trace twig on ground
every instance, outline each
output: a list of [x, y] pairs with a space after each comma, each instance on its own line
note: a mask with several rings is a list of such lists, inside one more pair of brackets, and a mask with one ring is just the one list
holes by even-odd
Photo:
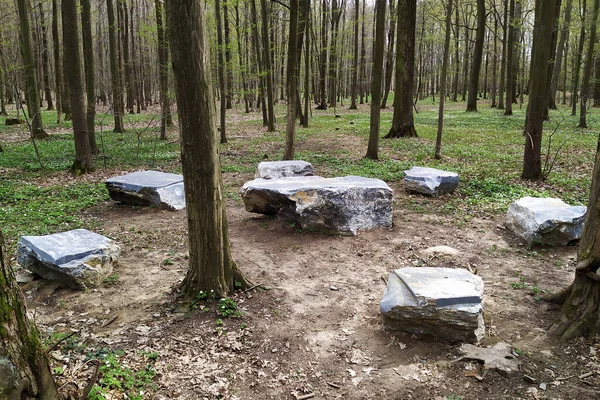
[[113, 323], [118, 317], [118, 315], [115, 315], [107, 321], [102, 325], [101, 324], [101, 328], [104, 328]]
[[257, 284], [253, 286], [244, 290], [243, 293], [246, 293], [251, 291], [255, 289], [263, 286], [263, 284]]
[[88, 399], [90, 393], [92, 389], [98, 380], [100, 368], [100, 362], [96, 360], [95, 365], [95, 370], [91, 380], [90, 381], [85, 388], [81, 395], [79, 399], [84, 400]]
[[388, 284], [387, 280], [384, 275], [381, 275], [381, 278], [384, 282], [386, 286]]
[[339, 389], [341, 388], [341, 386], [336, 384], [332, 382], [326, 382], [327, 384], [328, 385], [334, 388]]
[[52, 351], [61, 343], [79, 332], [80, 331], [72, 331], [72, 332], [59, 340], [46, 351], [46, 353], [50, 353]]
[[314, 398], [315, 394], [314, 391], [313, 393], [309, 393], [304, 395], [296, 396], [296, 400], [304, 400]]

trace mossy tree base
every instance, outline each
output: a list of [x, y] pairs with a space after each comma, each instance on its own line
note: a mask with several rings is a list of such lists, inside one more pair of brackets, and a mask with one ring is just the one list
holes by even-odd
[[396, 129], [392, 128], [386, 136], [384, 136], [384, 139], [396, 138], [405, 137], [418, 137], [414, 124], [408, 124], [410, 125], [405, 125], [400, 127]]
[[32, 135], [34, 139], [44, 139], [48, 137], [49, 135], [42, 129], [35, 129], [32, 131]]

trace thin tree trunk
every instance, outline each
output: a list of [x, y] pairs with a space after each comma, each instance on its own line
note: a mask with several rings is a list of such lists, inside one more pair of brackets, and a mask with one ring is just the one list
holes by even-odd
[[594, 77], [594, 89], [593, 102], [592, 106], [595, 107], [600, 107], [600, 57], [597, 56], [594, 61], [595, 66]]
[[304, 128], [309, 128], [309, 115], [310, 111], [309, 107], [310, 99], [310, 59], [311, 61], [310, 52], [310, 46], [311, 42], [310, 38], [311, 26], [311, 9], [310, 0], [304, 0], [306, 9], [305, 13], [306, 17], [305, 32], [306, 41], [305, 52], [305, 62], [304, 66], [305, 71], [304, 88], [304, 119], [300, 122]]
[[380, 128], [381, 95], [383, 76], [383, 65], [385, 49], [385, 28], [386, 0], [376, 0], [376, 29], [373, 41], [374, 54], [373, 63], [373, 69], [372, 94], [370, 118], [370, 132], [366, 157], [374, 160], [378, 159], [378, 152]]
[[501, 64], [500, 79], [499, 88], [498, 109], [500, 110], [504, 109], [505, 101], [504, 102], [505, 82], [506, 78], [507, 58], [507, 41], [509, 26], [509, 9], [508, 5], [510, 0], [504, 0], [503, 27], [504, 25], [503, 32], [502, 49]]
[[471, 68], [468, 87], [468, 99], [466, 112], [477, 112], [477, 95], [479, 79], [483, 53], [483, 48], [485, 36], [485, 25], [486, 19], [485, 0], [477, 0], [477, 29], [473, 54], [473, 60], [471, 64]]
[[596, 41], [597, 19], [600, 6], [600, 0], [594, 0], [594, 6], [590, 29], [590, 34], [588, 42], [588, 47], [582, 80], [581, 92], [579, 128], [587, 128], [587, 104], [589, 99], [590, 89], [590, 81], [592, 73], [592, 69], [595, 56], [594, 49]]
[[581, 66], [583, 55], [585, 40], [585, 25], [587, 9], [587, 1], [583, 0], [582, 5], [580, 11], [581, 21], [581, 25], [578, 48], [576, 56], [576, 59], [574, 68], [572, 96], [571, 100], [572, 104], [572, 110], [571, 115], [576, 115], [577, 104], [578, 100], [578, 88]]
[[514, 88], [513, 80], [514, 76], [512, 72], [514, 64], [515, 32], [514, 22], [515, 6], [515, 0], [510, 0], [509, 25], [507, 26], [508, 32], [508, 42], [506, 52], [507, 57], [506, 74], [506, 91], [505, 110], [504, 115], [512, 115], [512, 106], [514, 94], [513, 92]]
[[359, 42], [359, 26], [360, 20], [359, 16], [360, 4], [360, 0], [355, 0], [354, 21], [354, 43], [353, 66], [352, 82], [351, 91], [351, 104], [349, 109], [357, 109], [356, 100], [357, 95], [358, 75], [358, 64]]
[[262, 57], [263, 53], [261, 50], [260, 45], [257, 22], [256, 0], [250, 0], [251, 10], [251, 20], [253, 36], [253, 40], [257, 62], [259, 77], [259, 94], [258, 99], [262, 108], [263, 122], [263, 126], [268, 126], [268, 121], [267, 109], [265, 105], [265, 100], [266, 82], [263, 63]]
[[225, 92], [226, 106], [227, 110], [232, 108], [233, 84], [233, 76], [231, 58], [230, 32], [229, 15], [227, 1], [223, 1], [223, 12], [224, 34], [224, 43], [225, 47], [224, 50], [225, 54], [226, 82], [225, 86], [226, 88]]
[[262, 39], [263, 41], [265, 69], [265, 74], [267, 97], [268, 132], [275, 132], [274, 98], [273, 85], [273, 70], [271, 54], [271, 47], [269, 37], [269, 23], [267, 5], [266, 0], [261, 0], [262, 30], [263, 35]]
[[115, 17], [113, 0], [106, 0], [107, 8], [108, 27], [109, 35], [109, 52], [111, 75], [112, 102], [114, 117], [114, 132], [123, 133], [124, 131], [122, 115], [123, 109], [122, 102], [120, 76], [118, 58], [118, 53], [116, 32], [118, 28], [115, 25]]
[[385, 68], [385, 85], [383, 94], [383, 98], [381, 108], [387, 108], [387, 101], [391, 87], [391, 82], [393, 73], [394, 59], [394, 54], [395, 32], [397, 15], [394, 0], [389, 0], [390, 16], [389, 28], [388, 35], [388, 45]]
[[562, 26], [561, 26], [559, 42], [558, 42], [555, 61], [553, 68], [549, 97], [549, 109], [556, 109], [556, 95], [558, 88], [558, 83], [562, 65], [563, 55], [565, 51], [565, 45], [569, 32], [572, 9], [572, 0], [567, 0], [565, 8], [565, 12]]
[[168, 95], [168, 76], [169, 72], [168, 59], [168, 43], [165, 36], [163, 20], [163, 6], [161, 0], [155, 0], [155, 13], [157, 28], [159, 71], [159, 87], [160, 93], [161, 115], [160, 140], [167, 140], [167, 136], [166, 132], [167, 126], [167, 117], [170, 113], [170, 107]]
[[326, 91], [326, 76], [327, 58], [328, 36], [326, 18], [329, 12], [327, 0], [322, 0], [322, 7], [321, 30], [321, 46], [319, 60], [319, 104], [317, 109], [322, 110], [327, 110]]
[[26, 80], [27, 96], [26, 95], [29, 112], [29, 116], [31, 119], [31, 135], [35, 138], [41, 139], [49, 135], [44, 131], [40, 107], [40, 99], [36, 76], [34, 56], [33, 51], [31, 31], [28, 8], [26, 0], [17, 0], [21, 38], [21, 49], [23, 61], [23, 66]]
[[50, 50], [48, 44], [45, 16], [42, 3], [38, 2], [38, 7], [40, 14], [41, 27], [42, 45], [42, 68], [45, 91], [45, 96], [47, 104], [47, 110], [54, 110], [50, 86], [50, 77], [49, 79], [50, 71], [50, 67], [49, 58], [48, 54]]
[[287, 112], [286, 135], [286, 143], [283, 160], [293, 160], [295, 152], [296, 111], [296, 100], [298, 85], [298, 62], [297, 58], [298, 46], [298, 0], [290, 0], [290, 18], [288, 48], [287, 73]]
[[99, 150], [96, 142], [95, 131], [95, 84], [94, 55], [92, 38], [91, 11], [90, 0], [81, 0], [82, 37], [83, 43], [83, 51], [85, 75], [85, 83], [87, 100], [86, 123], [89, 146], [92, 154], [98, 154]]
[[441, 159], [442, 138], [443, 130], [444, 104], [445, 103], [448, 61], [450, 49], [450, 37], [452, 10], [452, 0], [448, 0], [446, 6], [446, 18], [444, 51], [443, 55], [441, 77], [440, 98], [438, 116], [438, 121], [435, 151], [435, 159]]
[[220, 143], [227, 143], [226, 127], [227, 91], [227, 83], [225, 80], [225, 71], [223, 34], [222, 29], [222, 23], [220, 7], [221, 0], [215, 0], [215, 11], [217, 34], [217, 44], [218, 66], [218, 77], [220, 92]]
[[62, 104], [62, 70], [60, 50], [60, 38], [58, 28], [58, 11], [57, 0], [52, 0], [52, 30], [53, 46], [54, 66], [55, 86], [56, 102], [57, 120], [57, 124], [62, 124], [62, 113], [63, 109]]
[[362, 22], [361, 33], [361, 51], [360, 74], [360, 105], [365, 103], [364, 95], [366, 91], [366, 57], [365, 34], [365, 22], [366, 18], [365, 17], [366, 2], [367, 1], [363, 0]]
[[497, 68], [498, 62], [497, 45], [498, 23], [498, 18], [496, 14], [494, 17], [494, 22], [493, 43], [493, 51], [492, 74], [492, 78], [491, 101], [491, 108], [496, 108], [498, 103], [497, 102], [497, 95], [498, 91], [497, 82]]
[[243, 78], [241, 79], [242, 83], [243, 96], [244, 100], [245, 108], [245, 112], [248, 113], [250, 112], [250, 102], [248, 96], [248, 88], [247, 81], [245, 78], [247, 72], [246, 68], [244, 64], [244, 59], [242, 53], [242, 41], [241, 32], [242, 28], [240, 19], [239, 14], [239, 8], [238, 3], [235, 3], [234, 6], [236, 21], [236, 36], [238, 44], [237, 48], [238, 50], [238, 60], [240, 72]]

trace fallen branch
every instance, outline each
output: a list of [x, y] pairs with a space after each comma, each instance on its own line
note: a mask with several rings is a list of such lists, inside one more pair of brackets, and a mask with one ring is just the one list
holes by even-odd
[[297, 396], [296, 395], [296, 400], [303, 400], [310, 399], [315, 397], [315, 393], [313, 392], [314, 393], [309, 393], [305, 395]]
[[87, 400], [92, 389], [98, 380], [100, 368], [100, 364], [101, 363], [96, 360], [95, 365], [95, 370], [91, 380], [90, 381], [85, 388], [80, 397], [79, 400]]
[[100, 327], [103, 328], [104, 328], [113, 323], [118, 317], [118, 315], [115, 315], [111, 318]]
[[59, 344], [66, 340], [74, 335], [80, 331], [72, 331], [71, 333], [64, 337], [59, 340], [47, 350], [46, 351], [47, 354], [54, 350]]

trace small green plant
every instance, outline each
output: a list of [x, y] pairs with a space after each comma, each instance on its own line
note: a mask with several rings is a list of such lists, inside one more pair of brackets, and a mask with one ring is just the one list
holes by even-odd
[[53, 375], [63, 375], [64, 373], [64, 369], [62, 367], [58, 366], [59, 367], [54, 367], [52, 370]]
[[449, 400], [462, 400], [462, 396], [456, 394], [452, 394], [448, 396], [444, 399]]
[[221, 317], [226, 318], [231, 316], [235, 318], [241, 317], [241, 312], [237, 310], [237, 305], [233, 299], [229, 298], [223, 298], [219, 300], [217, 312]]
[[518, 348], [513, 348], [513, 353], [518, 356], [521, 357], [524, 353], [522, 349]]
[[118, 285], [119, 281], [119, 274], [117, 273], [113, 273], [111, 274], [105, 278], [104, 277], [103, 283], [107, 286], [113, 286]]
[[220, 318], [216, 320], [216, 324], [218, 327], [222, 327], [224, 324], [223, 320]]
[[173, 262], [171, 258], [167, 258], [163, 260], [163, 265], [173, 265]]

